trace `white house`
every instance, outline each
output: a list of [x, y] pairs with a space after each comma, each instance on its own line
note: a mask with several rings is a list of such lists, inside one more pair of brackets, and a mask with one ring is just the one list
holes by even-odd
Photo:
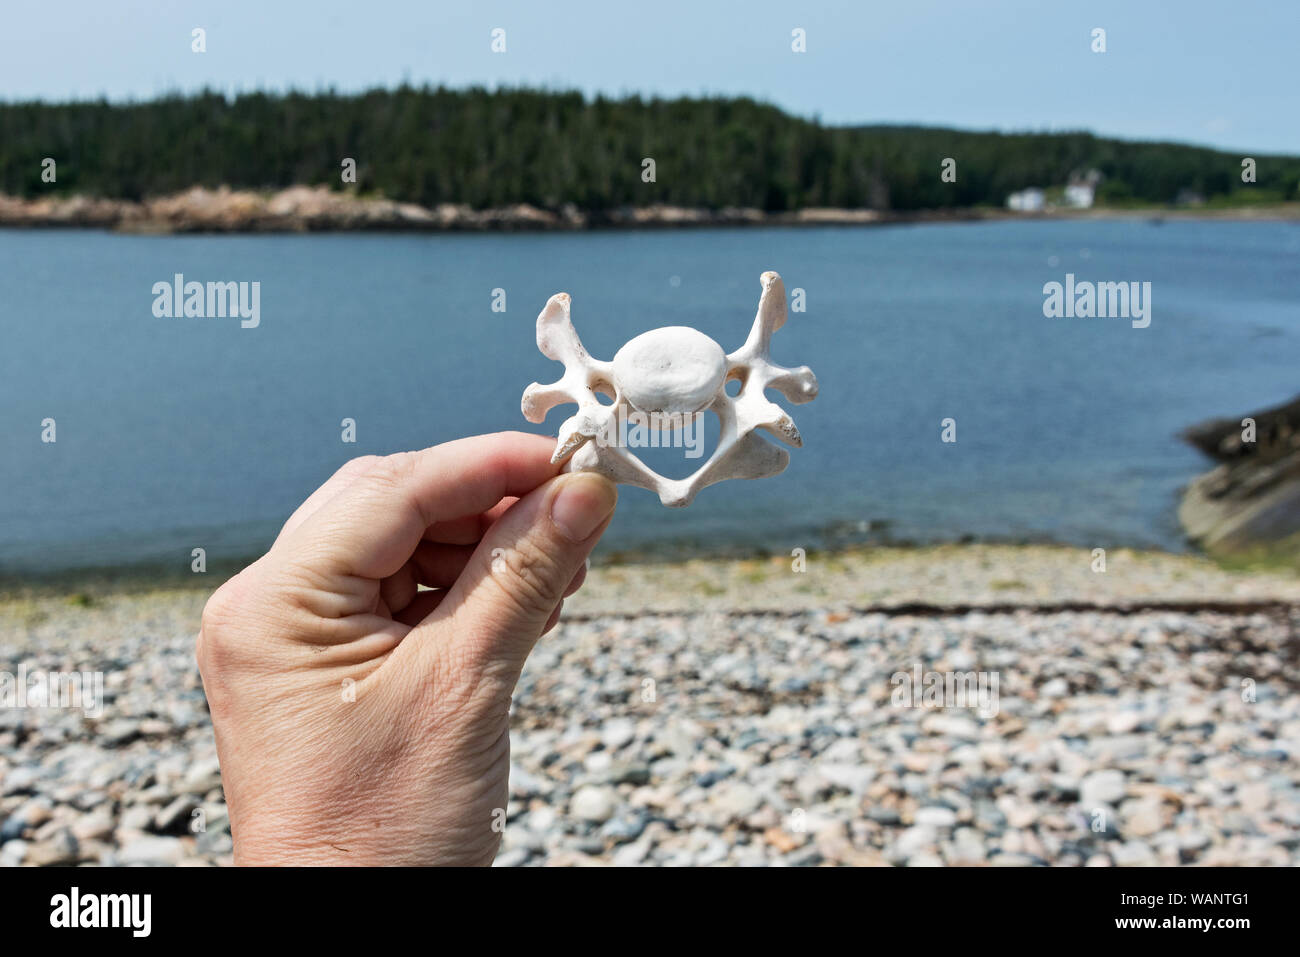
[[1093, 204], [1095, 196], [1095, 188], [1089, 183], [1073, 183], [1066, 186], [1064, 192], [1064, 201], [1067, 206], [1078, 208], [1090, 208]]
[[1045, 195], [1042, 189], [1031, 187], [1012, 193], [1007, 197], [1006, 204], [1009, 209], [1022, 212], [1035, 212], [1042, 211], [1045, 206]]
[[1090, 208], [1094, 205], [1096, 189], [1104, 177], [1097, 169], [1090, 169], [1082, 173], [1076, 172], [1071, 175], [1064, 191], [1063, 200], [1066, 206], [1085, 209]]

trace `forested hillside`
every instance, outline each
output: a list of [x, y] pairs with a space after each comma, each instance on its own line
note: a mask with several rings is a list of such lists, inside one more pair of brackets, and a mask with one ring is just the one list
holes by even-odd
[[[1300, 200], [1300, 158], [1256, 156], [1258, 183], [1241, 183], [1242, 156], [1189, 146], [1105, 140], [1085, 133], [1008, 135], [912, 127], [828, 127], [747, 99], [587, 99], [576, 93], [401, 88], [359, 94], [250, 94], [231, 99], [212, 93], [140, 103], [0, 104], [0, 193], [23, 196], [76, 193], [120, 199], [140, 199], [179, 191], [191, 185], [272, 188], [298, 184], [328, 184], [341, 188], [340, 165], [345, 156], [357, 160], [357, 189], [428, 206], [449, 201], [484, 208], [521, 202], [554, 209], [570, 202], [584, 211], [656, 203], [698, 207], [748, 206], [774, 211], [823, 206], [903, 210], [1002, 204], [1007, 194], [1022, 187], [1063, 185], [1072, 172], [1095, 168], [1105, 176], [1098, 194], [1101, 202], [1169, 203], [1186, 191], [1219, 202]], [[57, 182], [42, 182], [42, 159], [57, 160]], [[956, 159], [956, 182], [941, 181], [941, 162]], [[645, 158], [655, 160], [655, 182], [642, 181]]]

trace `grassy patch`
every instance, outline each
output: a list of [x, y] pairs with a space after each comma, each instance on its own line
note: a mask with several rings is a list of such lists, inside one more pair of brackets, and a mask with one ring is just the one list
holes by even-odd
[[1223, 569], [1235, 572], [1264, 572], [1291, 575], [1300, 575], [1300, 532], [1279, 541], [1228, 552], [1224, 551], [1211, 552], [1210, 557]]

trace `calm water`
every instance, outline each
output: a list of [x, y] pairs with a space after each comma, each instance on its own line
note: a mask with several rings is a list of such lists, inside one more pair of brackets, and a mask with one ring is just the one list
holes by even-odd
[[[554, 432], [568, 411], [555, 409], [543, 428], [528, 425], [518, 412], [522, 387], [560, 373], [534, 346], [534, 317], [549, 295], [563, 289], [574, 296], [574, 320], [589, 350], [605, 358], [640, 331], [662, 325], [695, 325], [731, 351], [744, 340], [753, 317], [760, 271], [775, 267], [808, 301], [773, 341], [777, 362], [812, 365], [822, 386], [818, 401], [792, 409], [806, 443], [778, 479], [707, 488], [689, 510], [665, 510], [647, 491], [626, 490], [605, 549], [670, 544], [751, 547], [775, 552], [852, 540], [1044, 539], [1080, 544], [1182, 547], [1174, 512], [1178, 488], [1206, 465], [1174, 435], [1191, 422], [1279, 402], [1300, 391], [1300, 227], [1290, 224], [1095, 222], [1042, 222], [848, 229], [754, 229], [538, 236], [405, 236], [127, 237], [88, 232], [0, 230], [0, 573], [157, 561], [188, 567], [190, 548], [204, 545], [211, 560], [249, 555], [266, 546], [290, 510], [347, 457], [425, 446], [468, 434], [512, 428]], [[1069, 271], [1080, 279], [1151, 281], [1154, 321], [1141, 331], [1120, 320], [1047, 320], [1041, 287]], [[198, 281], [261, 281], [261, 326], [242, 330], [237, 320], [157, 319], [150, 287], [178, 272]], [[940, 420], [957, 419], [957, 443], [940, 442]], [[339, 440], [344, 416], [357, 420], [356, 445]], [[41, 421], [57, 420], [57, 443], [40, 442]], [[490, 309], [496, 287], [508, 293], [505, 314]]]

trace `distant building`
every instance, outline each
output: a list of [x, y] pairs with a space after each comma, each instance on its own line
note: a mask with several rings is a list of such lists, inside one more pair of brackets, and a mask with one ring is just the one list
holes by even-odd
[[1006, 204], [1009, 209], [1022, 212], [1035, 212], [1042, 211], [1045, 207], [1045, 195], [1042, 189], [1031, 187], [1012, 193], [1007, 197]]
[[1092, 185], [1084, 183], [1074, 183], [1066, 186], [1064, 193], [1064, 201], [1067, 206], [1078, 208], [1090, 208], [1093, 204], [1095, 196], [1095, 189]]
[[1083, 173], [1077, 172], [1071, 174], [1063, 195], [1065, 205], [1075, 208], [1091, 208], [1095, 200], [1096, 188], [1104, 177], [1097, 169], [1090, 169]]

